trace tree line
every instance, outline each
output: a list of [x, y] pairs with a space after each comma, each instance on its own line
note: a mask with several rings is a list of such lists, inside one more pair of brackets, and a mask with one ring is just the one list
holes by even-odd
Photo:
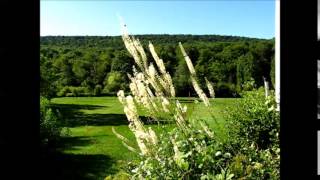
[[[187, 66], [178, 46], [178, 42], [182, 43], [187, 53], [191, 59], [196, 69], [198, 78], [203, 89], [206, 89], [205, 86], [204, 76], [213, 83], [217, 97], [233, 97], [238, 96], [241, 91], [263, 86], [264, 78], [274, 85], [274, 39], [262, 39], [232, 36], [204, 35], [138, 35], [134, 37], [139, 39], [145, 48], [148, 58], [153, 59], [148, 49], [148, 42], [151, 41], [154, 45], [159, 57], [163, 59], [166, 67], [172, 77], [177, 96], [195, 96], [192, 85], [189, 81]], [[40, 38], [40, 79], [41, 95], [48, 97], [65, 96], [86, 96], [113, 95], [120, 89], [129, 90], [127, 73], [132, 73], [133, 59], [126, 50], [123, 42], [121, 36], [46, 36]]]

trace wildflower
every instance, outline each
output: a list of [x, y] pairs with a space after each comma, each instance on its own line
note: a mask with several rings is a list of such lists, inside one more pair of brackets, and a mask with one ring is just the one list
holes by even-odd
[[185, 104], [183, 108], [182, 106], [178, 100], [176, 100], [176, 106], [179, 113], [180, 113], [181, 111], [182, 115], [186, 115], [187, 110], [187, 106]]
[[205, 78], [206, 84], [208, 88], [209, 92], [211, 98], [214, 98], [215, 97], [215, 93], [212, 85], [211, 82], [208, 81], [207, 78]]
[[254, 165], [254, 169], [260, 169], [263, 165], [261, 163], [257, 162], [255, 162]]
[[136, 138], [137, 142], [138, 145], [142, 154], [142, 155], [146, 155], [149, 151], [148, 149], [141, 138]]
[[181, 114], [180, 113], [176, 113], [174, 116], [175, 119], [177, 123], [180, 127], [181, 128], [185, 128], [185, 120]]
[[151, 141], [154, 145], [157, 144], [158, 140], [156, 134], [155, 133], [151, 128], [150, 126], [149, 129], [149, 137], [151, 140]]
[[231, 156], [231, 154], [229, 153], [225, 153], [224, 156], [226, 158], [230, 158]]
[[144, 75], [143, 73], [139, 72], [139, 74], [138, 72], [136, 76], [135, 76], [137, 80], [144, 81], [145, 80]]
[[179, 42], [179, 46], [181, 50], [182, 54], [184, 57], [187, 64], [189, 70], [191, 74], [192, 75], [196, 75], [196, 72], [193, 65], [191, 60], [187, 54], [186, 53], [181, 43], [182, 42]]
[[145, 67], [142, 64], [142, 63], [137, 50], [135, 47], [134, 43], [130, 37], [129, 38], [128, 32], [126, 26], [122, 23], [121, 29], [122, 33], [122, 38], [124, 42], [126, 48], [133, 57], [135, 61], [135, 62], [139, 67], [139, 68], [143, 69]]
[[272, 105], [269, 109], [268, 107], [268, 112], [274, 111], [275, 109], [274, 105]]
[[134, 168], [136, 169], [132, 169], [131, 172], [136, 173], [138, 172], [138, 168]]
[[183, 114], [184, 112], [184, 115], [187, 111], [187, 106], [185, 104], [184, 106], [181, 110]]
[[180, 151], [179, 150], [177, 144], [174, 139], [171, 139], [172, 145], [173, 143], [174, 155], [174, 159], [177, 165], [181, 168], [186, 169], [184, 170], [188, 169], [189, 163], [188, 165], [188, 161], [187, 163], [183, 158], [185, 155]]
[[125, 103], [125, 99], [124, 92], [123, 90], [119, 90], [117, 94], [118, 98], [122, 105], [123, 104]]
[[149, 65], [148, 71], [150, 78], [154, 80], [156, 76], [157, 72], [156, 74], [156, 70], [152, 63]]
[[129, 87], [133, 95], [136, 96], [138, 95], [138, 88], [135, 82], [131, 82], [129, 85]]
[[169, 112], [168, 106], [170, 105], [169, 101], [164, 97], [162, 95], [162, 105], [163, 109], [165, 112]]
[[215, 154], [215, 156], [220, 156], [222, 154], [221, 151], [217, 151]]
[[137, 112], [134, 105], [133, 105], [130, 103], [132, 102], [128, 103], [129, 102], [128, 100], [129, 98], [127, 97], [129, 97], [133, 98], [130, 96], [127, 96], [126, 101], [128, 104], [124, 107], [124, 111], [127, 117], [130, 121], [133, 121], [135, 118], [136, 120], [137, 114], [136, 115]]
[[250, 146], [250, 147], [252, 150], [255, 146], [253, 142]]
[[166, 92], [167, 90], [167, 84], [162, 78], [158, 78], [158, 80], [161, 85], [164, 89]]
[[[143, 81], [148, 83], [146, 84], [150, 84], [153, 88], [155, 91], [156, 96], [160, 95], [159, 96], [163, 95], [163, 93], [156, 80], [155, 76], [151, 77], [148, 77], [148, 79]], [[149, 71], [149, 69], [147, 73], [150, 74]], [[157, 74], [156, 75], [157, 77]]]
[[140, 39], [135, 39], [133, 36], [133, 43], [135, 47], [139, 53], [141, 57], [144, 67], [145, 69], [147, 66], [147, 57], [145, 52], [139, 40]]
[[176, 105], [179, 110], [183, 108], [182, 107], [179, 101], [177, 99], [176, 101]]
[[159, 69], [162, 74], [165, 74], [166, 72], [165, 66], [162, 59], [160, 59], [155, 51], [153, 44], [150, 42], [149, 43], [149, 48], [152, 55]]
[[175, 91], [174, 86], [172, 82], [172, 79], [169, 73], [165, 73], [167, 74], [164, 74], [164, 77], [165, 83], [166, 81], [170, 90], [171, 97], [175, 97]]
[[190, 151], [184, 155], [187, 157], [192, 155], [192, 151]]
[[141, 139], [145, 139], [148, 138], [148, 134], [146, 134], [146, 133], [143, 129], [139, 129], [137, 128], [134, 130], [136, 130], [134, 134], [135, 134], [135, 136]]
[[133, 75], [136, 76], [137, 76], [138, 73], [136, 68], [133, 64], [132, 68], [133, 70]]
[[144, 131], [144, 128], [139, 118], [136, 107], [135, 106], [133, 99], [131, 96], [127, 96], [126, 98], [127, 102], [127, 105], [124, 107], [125, 111], [126, 114], [128, 119], [132, 122], [136, 130], [140, 131]]
[[181, 153], [178, 148], [177, 146], [177, 142], [176, 144], [175, 139], [172, 138], [171, 141], [173, 145], [174, 153], [174, 159], [176, 160], [180, 158], [181, 157]]
[[137, 81], [136, 84], [137, 84], [138, 92], [139, 97], [143, 97], [147, 95], [147, 91], [145, 87], [145, 86], [142, 81]]
[[201, 122], [200, 124], [205, 132], [206, 132], [209, 137], [213, 138], [214, 134], [214, 133], [209, 130], [208, 126]]
[[268, 96], [266, 101], [265, 100], [265, 105], [267, 105], [271, 102], [270, 98], [268, 98], [269, 97], [271, 96]]
[[191, 77], [192, 83], [194, 88], [200, 99], [204, 102], [205, 106], [209, 106], [210, 104], [210, 103], [207, 97], [203, 91], [200, 87], [198, 83], [194, 77], [192, 75]]
[[130, 123], [129, 122], [129, 127], [130, 129], [134, 134], [136, 138], [137, 142], [138, 145], [143, 155], [147, 153], [148, 153], [148, 149], [144, 142], [144, 138], [145, 139], [148, 137], [145, 132], [143, 125], [139, 119], [139, 117], [137, 113], [137, 110], [134, 103], [132, 96], [127, 96], [126, 99], [126, 103], [124, 107], [124, 111]]
[[149, 177], [151, 174], [151, 173], [148, 169], [147, 172], [146, 172]]

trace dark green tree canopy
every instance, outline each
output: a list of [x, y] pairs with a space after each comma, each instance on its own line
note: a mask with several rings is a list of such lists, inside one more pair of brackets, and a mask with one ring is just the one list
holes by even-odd
[[[240, 92], [246, 84], [253, 82], [258, 86], [263, 86], [263, 77], [270, 81], [274, 81], [274, 40], [261, 39], [231, 36], [205, 35], [135, 35], [141, 41], [146, 51], [148, 57], [152, 58], [148, 49], [149, 40], [153, 43], [159, 56], [164, 62], [167, 69], [173, 78], [177, 96], [184, 96], [195, 95], [189, 80], [189, 72], [178, 45], [181, 42], [192, 61], [196, 69], [198, 78], [203, 89], [206, 89], [204, 77], [214, 83], [217, 96], [221, 95], [226, 96]], [[129, 80], [126, 73], [132, 73], [133, 58], [128, 53], [120, 36], [47, 36], [41, 38], [40, 60], [41, 80], [41, 94], [47, 96], [65, 95], [66, 89], [71, 88], [74, 92], [81, 89], [81, 93], [85, 88], [89, 94], [114, 93], [120, 89], [128, 89]]]

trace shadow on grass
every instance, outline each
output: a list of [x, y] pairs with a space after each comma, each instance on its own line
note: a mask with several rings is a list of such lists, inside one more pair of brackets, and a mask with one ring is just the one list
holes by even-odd
[[90, 180], [103, 179], [110, 174], [114, 174], [119, 170], [112, 166], [116, 163], [113, 159], [106, 155], [100, 154], [75, 154], [63, 153], [63, 150], [70, 150], [75, 149], [80, 146], [86, 146], [91, 144], [93, 138], [82, 136], [78, 137], [62, 137], [58, 144], [56, 146], [54, 151], [43, 151], [43, 162], [41, 165], [41, 172], [43, 176], [42, 180], [43, 179], [71, 180], [75, 179], [80, 180], [78, 179]]
[[47, 156], [44, 162], [41, 167], [42, 169], [43, 177], [42, 179], [70, 180], [76, 179], [78, 180], [83, 179], [90, 180], [103, 179], [110, 174], [114, 174], [118, 171], [111, 166], [116, 163], [108, 156], [99, 154], [95, 155], [89, 154], [69, 154], [57, 152], [48, 156]]
[[180, 103], [184, 103], [189, 104], [190, 103], [194, 103], [195, 99], [196, 100], [200, 101], [199, 98], [189, 97], [191, 98], [184, 97], [182, 98], [171, 98], [174, 100], [179, 100]]
[[[79, 110], [92, 110], [101, 108], [105, 108], [107, 106], [86, 105], [64, 104], [56, 104], [52, 105], [53, 110], [54, 109], [58, 109], [62, 116], [62, 126], [66, 127], [70, 127], [85, 126], [85, 125], [92, 126], [111, 126], [128, 125], [128, 121], [126, 115], [124, 114], [87, 114]], [[152, 118], [144, 116], [140, 116], [141, 121], [145, 123], [146, 124], [157, 124], [157, 122], [153, 121]], [[171, 122], [167, 122], [163, 121], [165, 122], [161, 122], [161, 124], [166, 124]]]
[[90, 145], [93, 141], [93, 137], [91, 136], [78, 136], [74, 137], [62, 137], [59, 141], [59, 143], [57, 143], [55, 148], [62, 151], [67, 149], [70, 150], [74, 150], [81, 146], [86, 146]]
[[51, 106], [53, 107], [52, 108], [59, 110], [62, 116], [63, 120], [62, 122], [64, 127], [74, 127], [87, 125], [90, 126], [104, 126], [109, 125], [111, 126], [126, 125], [129, 123], [128, 122], [125, 115], [123, 114], [87, 114], [79, 110], [92, 110], [97, 109], [104, 108], [107, 106], [87, 105], [65, 104], [55, 104]]

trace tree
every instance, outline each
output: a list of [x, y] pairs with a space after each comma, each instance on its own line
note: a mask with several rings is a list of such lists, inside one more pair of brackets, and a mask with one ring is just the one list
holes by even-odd
[[123, 73], [118, 71], [112, 71], [114, 72], [110, 72], [107, 76], [104, 83], [105, 87], [104, 86], [104, 91], [108, 93], [112, 92], [116, 92], [121, 89], [123, 90], [128, 89], [128, 86], [126, 82], [128, 82], [128, 80], [126, 78], [126, 74]]
[[115, 71], [121, 72], [126, 74], [127, 73], [132, 72], [133, 60], [128, 54], [126, 51], [122, 50], [121, 51], [117, 51], [113, 54], [115, 54], [115, 56], [112, 62], [111, 66], [111, 70], [112, 72]]
[[[139, 35], [137, 36], [142, 42], [143, 46], [147, 46], [149, 40], [158, 45], [155, 47], [159, 57], [163, 60], [167, 70], [177, 82], [174, 82], [177, 94], [185, 95], [189, 95], [188, 84], [187, 77], [183, 58], [180, 51], [177, 47], [178, 42], [182, 42], [187, 53], [195, 66], [201, 87], [205, 89], [204, 76], [214, 83], [229, 84], [226, 86], [238, 86], [248, 80], [252, 77], [258, 86], [263, 86], [263, 77], [266, 77], [268, 81], [274, 77], [273, 70], [272, 58], [274, 58], [274, 40], [264, 40], [262, 39], [212, 35]], [[104, 85], [110, 72], [118, 72], [124, 74], [127, 83], [126, 73], [132, 73], [133, 58], [126, 51], [120, 36], [110, 37], [86, 37], [82, 36], [68, 37], [52, 37], [41, 37], [41, 47], [40, 52], [41, 58], [41, 62], [40, 66], [41, 70], [41, 92], [49, 91], [53, 94], [60, 91], [64, 86], [81, 87], [85, 87], [94, 93], [94, 88], [99, 85]], [[149, 51], [146, 52], [147, 57], [152, 59]]]
[[176, 69], [175, 76], [173, 77], [173, 81], [175, 88], [177, 97], [178, 96], [190, 96], [193, 91], [193, 88], [189, 80], [190, 78], [190, 74], [186, 63], [184, 60], [180, 60], [178, 65]]
[[253, 56], [250, 52], [245, 55], [240, 56], [237, 61], [237, 84], [240, 88], [243, 83], [244, 83], [251, 80], [253, 77], [255, 63], [254, 65], [254, 61]]

